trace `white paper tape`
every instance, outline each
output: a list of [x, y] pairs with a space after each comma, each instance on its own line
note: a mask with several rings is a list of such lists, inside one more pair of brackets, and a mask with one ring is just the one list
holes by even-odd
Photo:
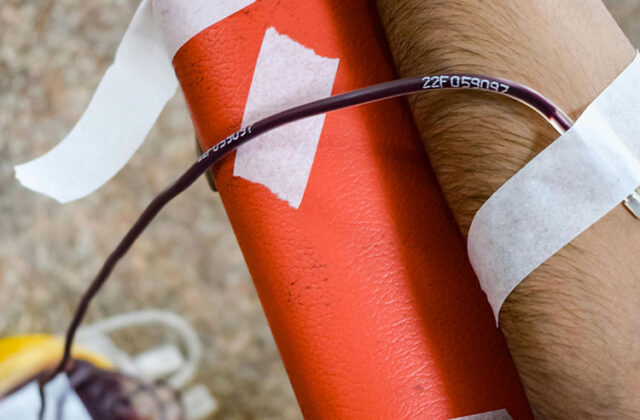
[[[254, 0], [207, 1], [203, 0], [153, 0], [153, 11], [151, 0], [143, 0], [137, 10], [116, 54], [115, 59], [100, 83], [87, 109], [71, 132], [57, 146], [41, 157], [16, 167], [16, 177], [26, 187], [50, 196], [63, 203], [83, 197], [102, 186], [122, 168], [141, 144], [167, 102], [174, 94], [178, 85], [171, 62], [173, 55], [188, 40], [207, 27], [252, 3]], [[160, 25], [165, 30], [164, 37], [161, 32]], [[153, 14], [161, 24], [157, 25]]]
[[135, 15], [116, 54], [114, 63], [108, 69], [83, 116], [65, 139], [46, 154], [34, 160], [16, 167], [16, 176], [24, 186], [50, 196], [63, 203], [83, 197], [101, 186], [120, 170], [140, 145], [166, 103], [174, 93], [178, 84], [159, 32], [153, 20], [149, 0], [144, 0]]
[[153, 0], [153, 12], [156, 22], [161, 26], [163, 35], [170, 57], [174, 56], [183, 45], [194, 36], [214, 23], [219, 21], [252, 4], [256, 0]]
[[490, 303], [497, 321], [501, 306], [514, 288], [536, 268], [620, 203], [640, 185], [640, 102], [640, 59], [637, 55], [632, 63], [587, 108], [571, 129], [550, 145], [496, 191], [475, 215], [468, 235], [468, 248], [470, 260]]
[[[284, 35], [278, 34], [274, 28], [270, 28], [266, 31], [257, 62], [242, 122], [244, 127], [275, 112], [331, 95], [339, 60], [319, 56], [312, 50], [303, 46]], [[271, 131], [263, 135], [259, 141], [247, 143], [238, 148], [234, 164], [234, 175], [264, 185], [280, 198], [287, 201], [293, 208], [299, 208], [307, 183], [325, 118], [324, 114], [295, 122]]]

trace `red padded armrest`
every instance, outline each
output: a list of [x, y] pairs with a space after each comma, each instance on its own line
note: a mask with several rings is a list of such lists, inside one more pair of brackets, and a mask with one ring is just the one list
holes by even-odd
[[[262, 185], [233, 175], [234, 154], [213, 169], [214, 178], [247, 263], [302, 410], [307, 418], [443, 419], [505, 408], [514, 419], [531, 419], [530, 411], [510, 356], [467, 259], [464, 243], [437, 185], [404, 100], [397, 99], [327, 114], [302, 202], [297, 210]], [[240, 128], [257, 59], [266, 30], [271, 27], [319, 55], [340, 59], [333, 86], [334, 94], [395, 78], [384, 35], [371, 2], [360, 0], [260, 0], [195, 36], [176, 54], [174, 62], [203, 150]]]

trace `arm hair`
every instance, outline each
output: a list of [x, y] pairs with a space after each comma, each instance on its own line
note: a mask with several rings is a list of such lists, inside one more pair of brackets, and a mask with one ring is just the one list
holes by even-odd
[[[619, 206], [550, 259], [520, 284], [507, 300], [500, 314], [501, 326], [535, 413], [538, 418], [640, 418], [640, 374], [640, 284], [636, 256], [640, 254], [640, 222]], [[378, 8], [400, 76], [453, 72], [473, 72], [512, 79], [540, 91], [575, 118], [633, 60], [634, 50], [599, 0], [523, 0], [501, 1], [462, 0], [377, 0]], [[557, 137], [557, 133], [533, 111], [506, 98], [475, 91], [433, 92], [428, 95], [415, 95], [409, 101], [415, 120], [446, 198], [462, 232], [466, 235], [474, 214], [493, 192]]]

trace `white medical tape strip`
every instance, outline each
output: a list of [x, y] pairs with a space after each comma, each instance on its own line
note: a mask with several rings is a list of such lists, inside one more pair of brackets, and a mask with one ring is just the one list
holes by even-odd
[[[331, 95], [339, 60], [320, 56], [310, 49], [296, 42], [287, 36], [278, 34], [274, 28], [270, 28], [266, 31], [257, 62], [243, 117], [242, 126], [246, 126], [275, 112]], [[281, 199], [286, 201], [294, 208], [298, 208], [302, 200], [310, 173], [326, 115], [322, 114], [286, 125], [264, 134], [259, 141], [247, 143], [238, 148], [234, 164], [234, 175], [264, 185]]]
[[592, 102], [571, 128], [532, 160], [496, 191], [478, 211], [471, 225], [468, 238], [468, 249], [471, 263], [488, 298], [497, 321], [501, 306], [513, 289], [535, 269], [620, 203], [640, 185], [640, 59], [637, 55], [632, 63]]
[[[85, 112], [70, 133], [56, 146], [46, 154], [29, 162], [16, 166], [16, 177], [26, 187], [50, 196], [63, 203], [84, 197], [104, 184], [122, 168], [141, 144], [169, 99], [174, 95], [178, 84], [170, 59], [183, 44], [202, 30], [250, 4], [254, 0], [215, 1], [153, 0], [153, 11], [151, 0], [143, 0], [135, 14], [117, 51], [114, 62], [106, 72]], [[161, 24], [157, 25], [154, 14]], [[160, 25], [165, 33], [161, 34]]]
[[256, 0], [153, 0], [153, 14], [157, 23], [161, 26], [165, 44], [172, 58], [182, 46], [194, 36], [214, 23], [223, 19], [252, 4]]

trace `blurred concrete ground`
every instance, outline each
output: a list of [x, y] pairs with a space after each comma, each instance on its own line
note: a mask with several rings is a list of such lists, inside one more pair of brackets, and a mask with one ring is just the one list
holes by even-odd
[[[0, 0], [0, 336], [26, 332], [60, 332], [65, 328], [80, 294], [118, 240], [152, 197], [195, 160], [193, 131], [182, 97], [178, 94], [166, 108], [149, 137], [130, 163], [99, 192], [63, 207], [52, 200], [22, 188], [13, 177], [13, 166], [43, 154], [58, 142], [78, 119], [110, 62], [139, 1], [130, 0], [73, 1], [69, 0]], [[123, 260], [91, 308], [89, 320], [143, 308], [166, 308], [184, 316], [196, 327], [207, 349], [197, 381], [206, 383], [221, 403], [220, 419], [295, 419], [301, 416], [253, 286], [218, 196], [210, 191], [203, 178], [167, 208]], [[640, 0], [609, 0], [605, 2], [635, 45], [640, 45]], [[123, 335], [119, 342], [132, 349], [161, 338], [152, 330], [146, 335]]]

